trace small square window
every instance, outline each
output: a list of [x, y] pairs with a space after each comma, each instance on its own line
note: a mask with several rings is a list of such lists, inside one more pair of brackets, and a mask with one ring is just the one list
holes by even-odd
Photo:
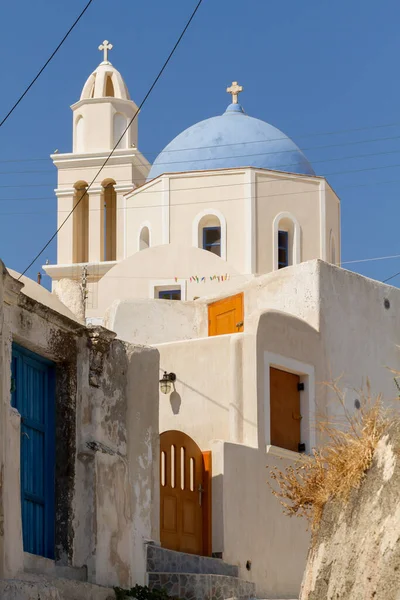
[[221, 256], [221, 227], [205, 227], [203, 230], [203, 249], [211, 252], [217, 255], [217, 256]]
[[181, 300], [181, 289], [166, 289], [164, 290], [158, 290], [158, 298], [160, 299], [175, 300]]

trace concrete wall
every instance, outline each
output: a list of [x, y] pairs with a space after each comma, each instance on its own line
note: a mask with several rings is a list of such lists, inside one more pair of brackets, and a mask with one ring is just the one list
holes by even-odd
[[159, 525], [158, 468], [158, 402], [159, 356], [155, 349], [131, 346], [115, 339], [115, 334], [102, 328], [87, 328], [20, 292], [21, 285], [4, 270], [0, 284], [0, 365], [1, 369], [0, 408], [0, 576], [11, 577], [23, 570], [23, 559], [20, 504], [14, 500], [20, 497], [20, 467], [19, 463], [20, 419], [18, 412], [10, 407], [11, 346], [13, 341], [53, 361], [56, 368], [56, 559], [59, 565], [87, 566], [89, 582], [129, 587], [135, 583], [145, 584], [145, 541], [158, 538]]
[[[398, 407], [398, 392], [395, 386], [391, 369], [398, 369], [399, 359], [400, 327], [400, 290], [354, 273], [325, 264], [320, 262], [319, 266], [321, 314], [320, 330], [323, 343], [321, 359], [325, 373], [325, 379], [340, 378], [339, 386], [347, 392], [348, 407], [354, 411], [354, 400], [358, 397], [359, 389], [365, 387], [369, 378], [372, 393], [382, 393], [386, 402]], [[327, 412], [336, 414], [334, 399], [331, 394], [327, 394], [325, 399]], [[385, 301], [390, 303], [386, 309]]]
[[200, 324], [204, 319], [201, 314], [206, 312], [206, 307], [192, 302], [180, 302], [165, 300], [133, 299], [131, 300], [116, 300], [106, 312], [103, 322], [105, 327], [117, 333], [118, 338], [138, 344], [156, 344], [171, 341], [177, 341], [199, 337], [199, 330]]
[[160, 379], [164, 371], [176, 373], [175, 391], [169, 396], [160, 393], [160, 432], [168, 430], [180, 430], [192, 437], [203, 451], [210, 449], [211, 441], [215, 439], [231, 439], [231, 391], [235, 376], [230, 367], [231, 343], [232, 336], [226, 335], [188, 341], [157, 345], [160, 356]]
[[[212, 446], [213, 466], [213, 480], [212, 484], [213, 498], [213, 550], [222, 552], [225, 561], [239, 565], [240, 577], [256, 583], [256, 593], [258, 598], [297, 597], [306, 559], [309, 540], [305, 521], [298, 519], [291, 519], [283, 515], [281, 503], [272, 494], [268, 484], [268, 468], [276, 466], [281, 469], [290, 464], [290, 460], [267, 455], [263, 451], [237, 444], [216, 441]], [[251, 561], [251, 571], [246, 569], [246, 561]]]

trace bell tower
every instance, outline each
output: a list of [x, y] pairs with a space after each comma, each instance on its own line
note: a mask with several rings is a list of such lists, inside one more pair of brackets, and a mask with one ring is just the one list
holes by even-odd
[[[57, 244], [57, 264], [43, 267], [53, 280], [53, 284], [62, 278], [80, 279], [83, 267], [90, 280], [98, 280], [117, 262], [126, 257], [126, 245], [125, 232], [126, 212], [124, 195], [144, 183], [151, 166], [138, 149], [138, 116], [129, 124], [138, 111], [138, 107], [130, 97], [127, 87], [120, 73], [109, 61], [109, 53], [113, 47], [106, 39], [99, 47], [104, 59], [88, 78], [83, 87], [79, 101], [71, 106], [73, 117], [73, 149], [71, 153], [53, 154], [51, 158], [58, 171], [58, 185], [55, 191], [58, 201], [58, 227], [73, 209], [72, 214], [59, 232]], [[99, 174], [101, 168], [114, 148], [113, 154]]]

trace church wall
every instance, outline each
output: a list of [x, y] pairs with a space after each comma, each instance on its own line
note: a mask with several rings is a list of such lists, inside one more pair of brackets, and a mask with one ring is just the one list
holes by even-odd
[[[123, 243], [125, 235], [124, 229], [125, 211], [118, 186], [132, 186], [133, 172], [132, 164], [127, 163], [118, 165], [106, 165], [102, 172], [89, 191], [89, 218], [88, 231], [91, 230], [90, 242], [92, 248], [98, 248], [98, 258], [102, 257], [100, 248], [102, 240], [100, 195], [102, 191], [102, 184], [111, 181], [116, 181], [117, 201], [117, 239], [118, 243], [117, 252], [118, 259], [123, 257]], [[74, 205], [73, 201], [75, 192], [74, 187], [78, 182], [91, 183], [98, 171], [98, 165], [82, 168], [83, 167], [60, 168], [58, 172], [58, 225], [60, 226], [71, 211]], [[62, 228], [57, 239], [57, 264], [73, 264], [73, 244], [74, 240], [73, 229], [74, 213]], [[76, 277], [80, 277], [81, 271], [78, 267]], [[98, 223], [97, 229], [93, 224]]]
[[179, 175], [170, 177], [170, 242], [190, 246], [194, 245], [193, 222], [200, 213], [206, 214], [208, 210], [220, 212], [226, 218], [227, 239], [226, 260], [238, 271], [242, 273], [246, 272], [245, 257], [245, 251], [246, 237], [244, 227], [245, 218], [244, 213], [245, 202], [244, 197], [244, 171], [239, 171], [220, 174], [211, 172], [203, 175]]
[[[81, 106], [74, 111], [74, 130], [78, 117], [83, 118], [83, 133], [82, 137], [83, 147], [77, 148], [76, 144], [78, 140], [74, 138], [74, 152], [95, 152], [107, 149], [111, 150], [112, 146], [112, 122], [111, 113], [112, 108], [110, 103], [95, 102]], [[101, 122], [101, 127], [98, 126]]]
[[142, 226], [148, 226], [150, 233], [150, 246], [160, 245], [168, 242], [164, 240], [163, 223], [163, 212], [162, 207], [164, 200], [164, 184], [162, 178], [153, 184], [148, 185], [142, 190], [130, 195], [126, 199], [126, 230], [129, 234], [126, 240], [126, 256], [128, 257], [138, 251], [139, 237]]
[[[340, 201], [331, 187], [326, 183], [326, 240], [327, 256], [326, 258], [327, 262], [331, 262], [340, 265], [341, 253], [340, 217]], [[332, 244], [334, 244], [334, 248], [335, 260], [333, 260], [332, 251]]]
[[289, 212], [296, 218], [300, 225], [301, 231], [301, 244], [300, 261], [306, 261], [320, 257], [320, 203], [319, 192], [320, 180], [304, 180], [304, 178], [286, 177], [277, 177], [272, 174], [264, 175], [256, 173], [256, 216], [257, 247], [256, 251], [257, 261], [257, 272], [261, 274], [273, 271], [273, 223], [276, 216], [282, 212]]
[[[58, 173], [58, 189], [70, 189], [78, 182], [83, 181], [90, 183], [100, 168], [96, 165], [91, 166], [85, 166], [84, 170], [81, 166], [66, 168], [59, 168]], [[127, 164], [113, 165], [106, 165], [99, 176], [93, 184], [93, 187], [97, 187], [102, 184], [103, 181], [111, 179], [119, 183], [129, 185], [132, 181], [132, 164], [128, 163]]]
[[[121, 115], [120, 134], [127, 126], [129, 121], [136, 112], [136, 105], [116, 98], [107, 98], [103, 100], [93, 99], [73, 106], [74, 113], [73, 117], [74, 127], [73, 151], [76, 153], [84, 153], [96, 152], [104, 150], [111, 150], [115, 145], [117, 141], [114, 129], [114, 114]], [[119, 148], [128, 148], [132, 143], [137, 144], [138, 119], [135, 120], [127, 132], [124, 137]], [[77, 131], [77, 121], [81, 130]]]

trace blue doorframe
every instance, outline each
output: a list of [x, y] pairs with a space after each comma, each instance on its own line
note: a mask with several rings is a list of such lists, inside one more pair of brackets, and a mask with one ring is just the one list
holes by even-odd
[[21, 445], [20, 458], [21, 480], [21, 507], [24, 551], [54, 559], [55, 505], [55, 365], [50, 361], [20, 346], [13, 344], [12, 353], [12, 404], [21, 415]]

